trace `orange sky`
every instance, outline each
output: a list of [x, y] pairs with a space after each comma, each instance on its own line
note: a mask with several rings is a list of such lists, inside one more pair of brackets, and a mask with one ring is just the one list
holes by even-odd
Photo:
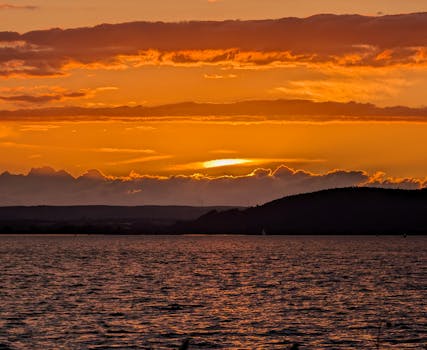
[[[15, 172], [24, 172], [30, 168], [50, 165], [57, 169], [64, 169], [75, 175], [83, 174], [87, 169], [97, 168], [107, 174], [125, 177], [131, 170], [141, 174], [162, 175], [199, 172], [210, 174], [243, 174], [256, 167], [274, 167], [280, 164], [320, 172], [339, 168], [371, 171], [386, 171], [389, 175], [425, 177], [427, 138], [427, 123], [341, 122], [316, 123], [276, 122], [249, 123], [215, 122], [127, 122], [109, 121], [105, 122], [55, 122], [51, 123], [29, 122], [7, 122], [0, 130], [0, 146], [4, 152], [0, 164], [3, 169]], [[201, 163], [217, 159], [243, 159], [254, 160], [234, 167], [207, 168]]]
[[[337, 169], [366, 172], [370, 177], [383, 172], [397, 183], [403, 179], [413, 179], [420, 187], [427, 175], [427, 111], [424, 104], [427, 87], [427, 14], [412, 14], [374, 17], [378, 12], [391, 13], [422, 11], [425, 1], [414, 1], [411, 8], [403, 1], [381, 1], [349, 6], [330, 0], [318, 9], [313, 1], [304, 1], [297, 6], [285, 1], [262, 7], [259, 2], [248, 2], [240, 17], [236, 15], [239, 0], [216, 2], [183, 1], [180, 10], [174, 13], [170, 11], [171, 2], [124, 2], [120, 11], [108, 4], [94, 18], [92, 10], [100, 7], [99, 1], [88, 2], [86, 7], [79, 2], [41, 1], [0, 4], [3, 29], [21, 33], [0, 32], [0, 172], [26, 173], [33, 167], [51, 166], [78, 176], [90, 169], [97, 169], [107, 176], [124, 177], [134, 174], [166, 177], [199, 173], [215, 177], [226, 175], [247, 176], [257, 168], [274, 169], [282, 165], [314, 174], [326, 174]], [[323, 12], [368, 14], [372, 17], [319, 15], [305, 19], [211, 22], [202, 20], [230, 18], [256, 18], [257, 10], [260, 18], [295, 15], [306, 16]], [[175, 20], [197, 18], [202, 21], [187, 23], [158, 23], [138, 22], [90, 27], [64, 31], [60, 29], [26, 32], [32, 29], [118, 23], [128, 20]], [[281, 110], [273, 100], [308, 100], [290, 111], [287, 104]], [[261, 100], [247, 107], [228, 105], [234, 102]], [[179, 105], [186, 101], [216, 104], [212, 105]], [[136, 6], [147, 15], [140, 17], [134, 15]], [[70, 6], [71, 16], [64, 9]], [[391, 110], [388, 106], [403, 106]]]

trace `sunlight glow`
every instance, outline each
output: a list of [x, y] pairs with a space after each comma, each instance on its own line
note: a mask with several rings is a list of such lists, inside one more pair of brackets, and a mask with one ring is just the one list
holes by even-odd
[[211, 168], [227, 166], [238, 165], [242, 164], [251, 163], [252, 161], [248, 159], [215, 159], [217, 160], [212, 160], [204, 162], [203, 163], [203, 167], [206, 168]]

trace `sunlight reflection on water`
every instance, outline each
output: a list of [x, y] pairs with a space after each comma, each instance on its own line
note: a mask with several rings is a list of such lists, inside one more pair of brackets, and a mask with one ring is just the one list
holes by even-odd
[[0, 236], [0, 343], [9, 345], [13, 349], [176, 349], [184, 338], [191, 337], [191, 349], [283, 349], [295, 342], [302, 344], [301, 349], [374, 349], [379, 321], [383, 319], [391, 323], [391, 327], [385, 327], [381, 333], [383, 349], [422, 349], [427, 343], [427, 311], [425, 297], [427, 286], [427, 237], [350, 237], [172, 236], [154, 237], [58, 236], [52, 237]]

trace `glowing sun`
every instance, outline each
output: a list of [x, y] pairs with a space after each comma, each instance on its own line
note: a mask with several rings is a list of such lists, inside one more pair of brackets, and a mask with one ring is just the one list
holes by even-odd
[[247, 159], [215, 159], [217, 160], [212, 160], [203, 162], [203, 167], [206, 168], [211, 168], [228, 166], [244, 164], [252, 162], [251, 160]]

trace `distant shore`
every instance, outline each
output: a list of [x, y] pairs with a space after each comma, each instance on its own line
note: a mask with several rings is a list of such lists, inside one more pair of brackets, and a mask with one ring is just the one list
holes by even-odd
[[340, 188], [286, 197], [259, 206], [247, 208], [235, 207], [144, 206], [136, 207], [99, 206], [68, 206], [0, 207], [0, 234], [14, 235], [18, 234], [85, 235], [192, 235], [224, 234], [265, 235], [427, 235], [427, 190], [405, 190], [370, 188]]

